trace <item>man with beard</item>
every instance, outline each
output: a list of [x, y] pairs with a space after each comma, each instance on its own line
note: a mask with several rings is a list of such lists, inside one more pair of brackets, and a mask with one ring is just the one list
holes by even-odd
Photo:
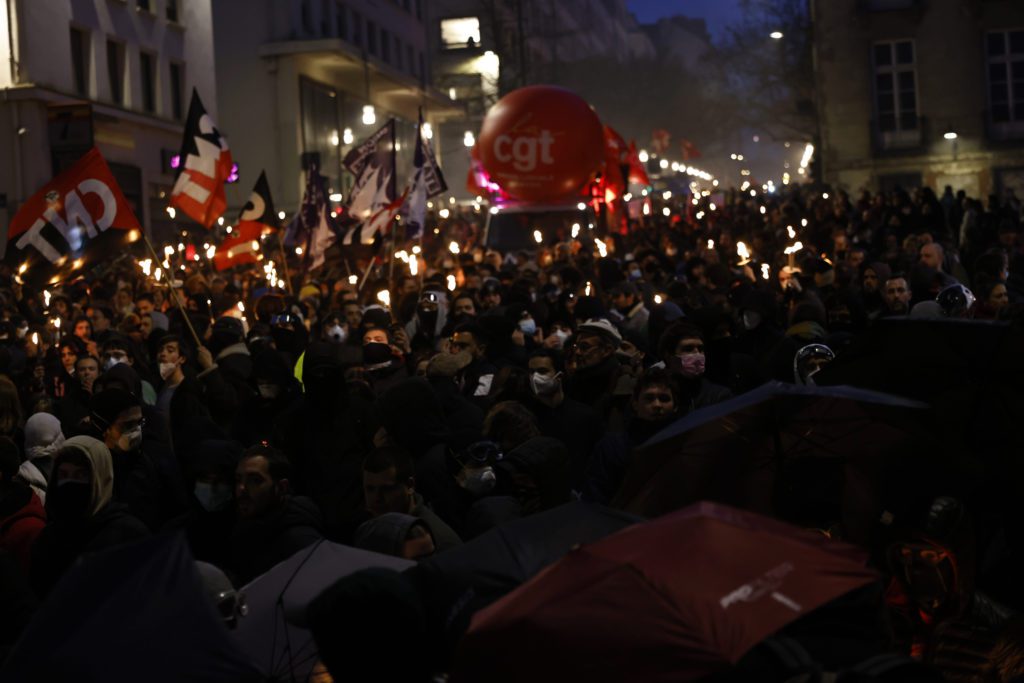
[[636, 382], [631, 402], [632, 413], [627, 422], [625, 431], [609, 433], [596, 446], [588, 464], [582, 499], [589, 501], [607, 504], [613, 499], [625, 477], [633, 449], [643, 444], [652, 436], [664, 428], [679, 416], [679, 390], [675, 378], [665, 369], [653, 368], [644, 372]]
[[891, 275], [891, 270], [886, 264], [878, 262], [866, 264], [863, 270], [861, 284], [861, 289], [863, 304], [869, 320], [875, 320], [885, 313], [884, 288]]
[[909, 315], [909, 307], [912, 295], [908, 282], [901, 274], [890, 278], [885, 283], [885, 289], [883, 294], [885, 309], [884, 317], [896, 317]]

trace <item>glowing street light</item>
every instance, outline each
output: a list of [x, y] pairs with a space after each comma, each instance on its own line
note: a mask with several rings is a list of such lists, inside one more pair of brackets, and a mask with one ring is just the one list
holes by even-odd
[[770, 33], [769, 37], [774, 40], [779, 40], [783, 38], [784, 34], [780, 31], [777, 30]]

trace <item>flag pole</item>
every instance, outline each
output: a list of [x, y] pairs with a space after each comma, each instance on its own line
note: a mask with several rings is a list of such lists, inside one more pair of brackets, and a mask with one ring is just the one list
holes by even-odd
[[278, 240], [282, 261], [284, 271], [286, 278], [287, 292], [292, 295], [293, 290], [293, 286], [287, 262], [287, 254], [284, 248], [282, 235], [280, 229], [278, 229]]
[[[397, 161], [396, 146], [397, 146], [395, 121], [391, 120], [391, 130], [390, 128], [391, 140], [392, 170], [391, 177], [389, 181], [390, 187], [390, 194], [393, 202], [397, 197]], [[394, 219], [391, 219], [389, 227], [391, 231], [390, 250], [388, 255], [389, 263], [389, 274], [388, 279], [390, 287], [394, 287], [394, 276], [395, 260], [394, 256], [396, 248], [397, 232]]]
[[[180, 311], [191, 334], [196, 342], [197, 346], [202, 347], [203, 345], [194, 327], [180, 298], [178, 293], [174, 288], [172, 283], [173, 279], [173, 270], [168, 275], [167, 285], [170, 293]], [[163, 263], [145, 232], [143, 232], [142, 236], [145, 243], [154, 259], [155, 264]]]

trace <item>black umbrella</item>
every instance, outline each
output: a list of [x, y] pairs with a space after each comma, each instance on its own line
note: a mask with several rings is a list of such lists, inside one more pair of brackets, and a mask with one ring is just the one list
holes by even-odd
[[[793, 477], [805, 479], [800, 491], [813, 488], [821, 504], [829, 498], [827, 477], [846, 479], [845, 483], [869, 486], [879, 467], [890, 467], [893, 453], [904, 452], [914, 442], [924, 438], [915, 420], [928, 405], [897, 396], [848, 387], [817, 387], [771, 382], [731, 400], [693, 412], [657, 434], [635, 452], [615, 503], [627, 511], [652, 517], [666, 513], [696, 501], [709, 499], [768, 514], [777, 512], [780, 473], [788, 483]], [[856, 465], [854, 470], [836, 471], [848, 464]], [[793, 462], [800, 463], [794, 475]]]
[[254, 580], [242, 589], [248, 606], [248, 615], [241, 620], [233, 633], [240, 647], [271, 680], [294, 681], [307, 681], [318, 658], [316, 646], [305, 622], [305, 609], [321, 592], [343, 577], [362, 569], [380, 567], [401, 571], [415, 564], [411, 561], [322, 540], [302, 550]]
[[20, 681], [75, 682], [135, 681], [190, 681], [234, 683], [265, 680], [238, 649], [202, 588], [195, 564], [182, 533], [120, 547], [83, 558], [54, 588], [0, 671], [0, 680], [11, 683]]
[[450, 650], [465, 631], [474, 612], [510, 592], [579, 545], [593, 542], [640, 521], [641, 517], [595, 504], [578, 502], [567, 504], [501, 525], [466, 543], [425, 560], [404, 573], [417, 587], [427, 608], [428, 630], [441, 635]]

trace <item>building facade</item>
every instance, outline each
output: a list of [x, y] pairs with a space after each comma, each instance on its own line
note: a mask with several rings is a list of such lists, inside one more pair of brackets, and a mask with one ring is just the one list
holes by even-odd
[[1012, 189], [1024, 197], [1024, 3], [1014, 0], [811, 0], [814, 40], [815, 75], [822, 146], [819, 157], [825, 181], [850, 189], [929, 186], [940, 192], [947, 185], [977, 197]]
[[[217, 0], [213, 4], [220, 128], [228, 138], [242, 181], [228, 192], [229, 207], [241, 207], [260, 171], [265, 169], [276, 206], [290, 214], [300, 205], [306, 169], [316, 161], [335, 201], [343, 201], [353, 179], [340, 166], [347, 152], [392, 117], [397, 121], [397, 155], [399, 187], [411, 170], [416, 124], [420, 108], [433, 131], [444, 117], [460, 112], [446, 96], [430, 87], [424, 0]], [[440, 158], [445, 150], [434, 142]]]
[[176, 225], [164, 210], [175, 177], [169, 161], [180, 149], [182, 128], [193, 86], [198, 89], [213, 117], [217, 118], [210, 0], [4, 0], [0, 5], [0, 221], [5, 225], [19, 204], [95, 145], [101, 150], [137, 216], [149, 232], [171, 232]]

